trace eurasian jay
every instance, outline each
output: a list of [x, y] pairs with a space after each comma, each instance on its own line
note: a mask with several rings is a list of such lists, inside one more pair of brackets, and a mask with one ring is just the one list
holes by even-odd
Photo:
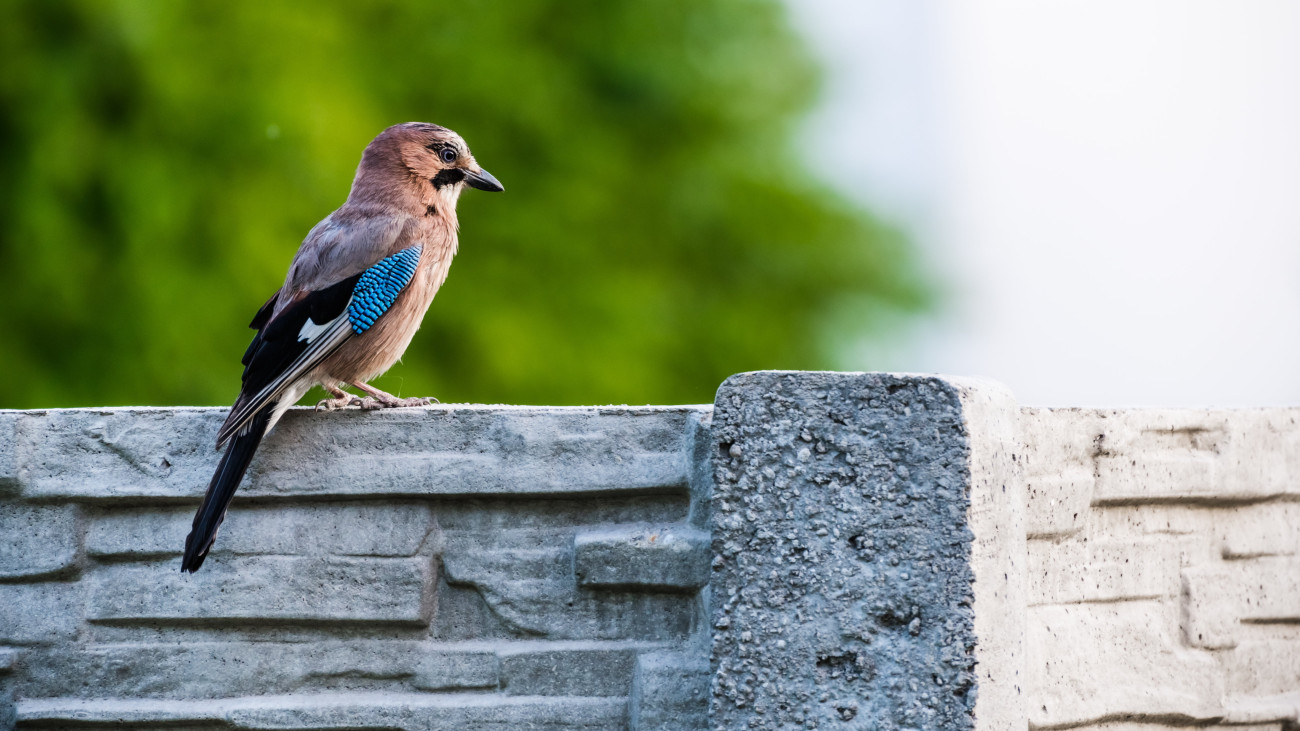
[[[494, 193], [504, 190], [500, 182], [477, 164], [462, 138], [450, 129], [426, 123], [405, 123], [384, 129], [364, 150], [347, 201], [311, 230], [293, 258], [284, 285], [259, 310], [249, 326], [258, 331], [243, 356], [243, 387], [217, 437], [217, 448], [226, 447], [185, 543], [182, 571], [197, 572], [209, 552], [233, 495], [261, 441], [287, 409], [317, 384], [334, 397], [320, 401], [316, 407], [331, 410], [352, 405], [374, 408], [426, 405], [431, 399], [395, 397], [367, 384], [400, 360], [447, 273], [458, 246], [456, 203], [465, 185]], [[370, 395], [363, 399], [341, 390], [348, 384]]]

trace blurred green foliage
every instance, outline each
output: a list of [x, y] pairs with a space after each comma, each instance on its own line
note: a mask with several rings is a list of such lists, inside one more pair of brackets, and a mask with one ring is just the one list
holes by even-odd
[[0, 299], [7, 316], [0, 361], [6, 376], [0, 407], [126, 404], [227, 404], [236, 396], [247, 321], [280, 281], [299, 242], [313, 224], [343, 202], [362, 148], [381, 129], [398, 121], [431, 121], [456, 129], [508, 190], [502, 196], [467, 193], [461, 200], [461, 254], [405, 359], [376, 385], [404, 395], [435, 395], [446, 401], [581, 403], [708, 402], [724, 376], [747, 369], [832, 367], [835, 345], [925, 305], [925, 293], [906, 243], [816, 180], [795, 138], [801, 117], [815, 98], [818, 71], [775, 0], [357, 2], [13, 0], [0, 4]]

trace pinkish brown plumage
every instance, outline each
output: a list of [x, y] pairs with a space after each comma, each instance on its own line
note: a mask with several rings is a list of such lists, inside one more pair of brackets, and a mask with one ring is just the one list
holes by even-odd
[[[267, 301], [250, 325], [258, 331], [244, 356], [243, 388], [218, 434], [218, 447], [229, 444], [214, 475], [186, 542], [182, 571], [197, 571], [210, 549], [230, 501], [260, 441], [285, 411], [318, 384], [334, 396], [317, 404], [330, 410], [348, 405], [378, 408], [428, 404], [430, 399], [398, 399], [366, 383], [389, 369], [404, 353], [447, 273], [458, 246], [456, 203], [466, 185], [491, 192], [503, 190], [499, 182], [479, 166], [461, 138], [451, 130], [431, 124], [408, 123], [384, 129], [365, 149], [346, 202], [312, 229], [294, 257], [283, 287]], [[364, 400], [341, 390], [349, 384], [369, 394]]]

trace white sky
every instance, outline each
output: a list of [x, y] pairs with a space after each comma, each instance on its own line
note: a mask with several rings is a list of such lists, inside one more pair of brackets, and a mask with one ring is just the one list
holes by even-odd
[[898, 353], [850, 350], [844, 368], [879, 367], [990, 376], [1010, 386], [1022, 403], [1073, 405], [1259, 405], [1300, 403], [1300, 3], [1293, 0], [1075, 0], [789, 0], [795, 17], [831, 70], [826, 99], [807, 127], [807, 144], [828, 175], [887, 217], [905, 224], [923, 246], [951, 294], [939, 316]]

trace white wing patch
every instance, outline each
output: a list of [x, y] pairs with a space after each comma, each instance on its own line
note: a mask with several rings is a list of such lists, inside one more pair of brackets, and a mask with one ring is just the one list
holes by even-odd
[[308, 318], [304, 323], [299, 333], [297, 340], [300, 342], [305, 341], [309, 343], [313, 343], [317, 337], [337, 321], [337, 318], [322, 324], [315, 324], [312, 319]]

